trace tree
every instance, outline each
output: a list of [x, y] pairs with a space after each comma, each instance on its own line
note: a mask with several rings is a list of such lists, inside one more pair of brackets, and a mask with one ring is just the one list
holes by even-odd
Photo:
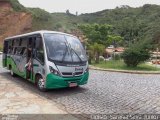
[[145, 26], [142, 21], [137, 20], [137, 18], [135, 17], [127, 17], [123, 19], [124, 20], [120, 22], [117, 26], [116, 31], [124, 38], [124, 42], [125, 40], [127, 44], [126, 45], [126, 46], [130, 46], [131, 44], [135, 42], [135, 40], [138, 40], [141, 34], [142, 36], [143, 32], [143, 29], [141, 29], [145, 27]]
[[76, 16], [78, 16], [78, 11], [76, 11]]
[[131, 46], [130, 48], [126, 49], [122, 55], [122, 57], [124, 60], [125, 64], [129, 67], [135, 67], [139, 64], [143, 62], [144, 62], [150, 58], [150, 53], [149, 51], [150, 47], [149, 42], [144, 42], [142, 43], [137, 43]]
[[153, 35], [153, 39], [152, 37], [153, 42], [155, 45], [154, 46], [155, 48], [159, 48], [160, 50], [160, 31], [156, 31]]
[[55, 29], [58, 30], [61, 28], [62, 28], [62, 27], [61, 23], [57, 23], [55, 26]]
[[78, 25], [78, 27], [88, 39], [90, 43], [95, 43], [95, 42], [97, 43], [106, 45], [107, 43], [108, 36], [110, 31], [111, 33], [112, 27], [113, 26], [106, 24], [80, 24], [82, 25]]
[[121, 36], [117, 35], [109, 35], [108, 38], [108, 42], [109, 44], [113, 44], [115, 48], [117, 47], [117, 43], [122, 41], [123, 39]]
[[28, 10], [21, 4], [20, 4], [18, 0], [5, 0], [11, 3], [13, 10], [17, 11], [26, 12]]
[[[118, 36], [119, 35], [115, 35], [111, 32], [113, 31], [113, 27], [111, 25], [105, 24], [80, 24], [82, 25], [78, 25], [79, 29], [81, 30], [88, 40], [88, 44], [94, 48], [95, 48], [94, 51], [95, 56], [94, 54], [95, 57], [96, 55], [96, 63], [99, 63], [99, 56], [102, 51], [102, 47], [104, 51], [105, 47], [109, 45], [114, 42], [114, 43], [119, 41], [122, 40], [122, 37]], [[91, 57], [90, 55], [89, 57]]]
[[66, 11], [66, 14], [70, 15], [70, 12], [68, 8]]
[[90, 48], [93, 52], [95, 56], [95, 63], [99, 63], [99, 56], [102, 55], [100, 54], [104, 52], [105, 46], [101, 44], [95, 43], [94, 44], [90, 46]]

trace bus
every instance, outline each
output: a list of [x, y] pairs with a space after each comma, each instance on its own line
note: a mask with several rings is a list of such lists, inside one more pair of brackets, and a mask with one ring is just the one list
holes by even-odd
[[68, 34], [60, 32], [43, 30], [41, 31], [37, 31], [25, 34], [9, 37], [4, 40], [3, 54], [2, 58], [3, 66], [4, 67], [11, 71], [10, 72], [11, 76], [13, 76], [17, 75], [29, 81], [30, 81], [36, 85], [40, 91], [45, 91], [49, 89], [63, 88], [68, 87], [76, 87], [82, 85], [87, 84], [89, 75], [89, 70], [87, 58], [85, 49], [84, 48], [79, 39], [75, 36]]

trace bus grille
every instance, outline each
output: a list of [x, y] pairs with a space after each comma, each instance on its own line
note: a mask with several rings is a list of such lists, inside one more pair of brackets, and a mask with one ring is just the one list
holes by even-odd
[[74, 73], [70, 72], [62, 72], [62, 75], [66, 77], [75, 76], [79, 76], [83, 74], [83, 72], [78, 72]]
[[61, 73], [65, 76], [72, 76], [72, 73], [70, 72], [63, 72]]
[[84, 73], [82, 72], [76, 72], [75, 75], [77, 76], [78, 75], [82, 75]]

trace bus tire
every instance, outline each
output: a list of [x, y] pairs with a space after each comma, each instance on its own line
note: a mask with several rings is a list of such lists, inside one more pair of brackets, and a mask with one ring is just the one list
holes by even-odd
[[37, 75], [36, 78], [36, 84], [38, 88], [41, 92], [46, 92], [47, 90], [45, 87], [43, 78], [39, 75]]

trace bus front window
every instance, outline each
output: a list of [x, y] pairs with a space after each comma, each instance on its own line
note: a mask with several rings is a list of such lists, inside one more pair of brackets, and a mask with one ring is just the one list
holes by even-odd
[[66, 36], [67, 41], [69, 44], [71, 48], [71, 54], [73, 58], [73, 61], [76, 60], [76, 57], [79, 57], [81, 61], [87, 61], [86, 54], [82, 45], [78, 39], [74, 37], [70, 36]]
[[83, 48], [80, 42], [77, 38], [71, 36], [59, 34], [52, 34], [46, 33], [48, 34], [44, 34], [44, 38], [47, 52], [48, 58], [51, 60], [61, 62], [76, 62], [87, 61], [87, 60], [84, 49]]

